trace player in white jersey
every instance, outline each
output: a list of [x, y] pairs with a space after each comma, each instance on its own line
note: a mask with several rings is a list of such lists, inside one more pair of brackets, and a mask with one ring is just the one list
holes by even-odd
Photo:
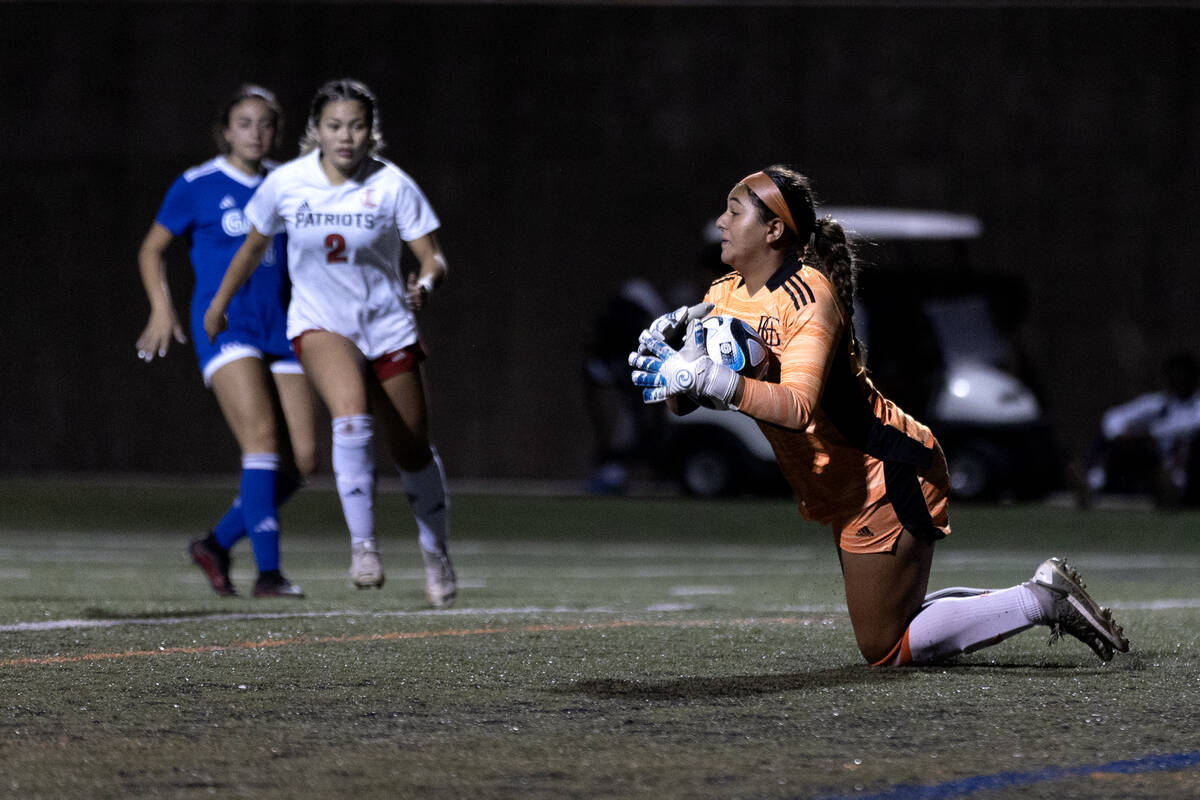
[[202, 317], [230, 258], [243, 241], [246, 229], [242, 209], [267, 172], [265, 158], [278, 141], [282, 111], [272, 92], [246, 84], [223, 106], [215, 133], [221, 155], [184, 173], [172, 184], [138, 254], [140, 272], [151, 307], [149, 321], [137, 340], [138, 356], [148, 363], [167, 354], [172, 341], [187, 342], [167, 289], [165, 253], [177, 236], [187, 240], [195, 279], [191, 308], [192, 339], [205, 384], [211, 387], [243, 454], [239, 496], [206, 538], [193, 541], [188, 550], [218, 595], [236, 595], [229, 576], [231, 547], [241, 538], [249, 536], [259, 573], [253, 592], [256, 597], [302, 597], [301, 589], [284, 578], [279, 569], [278, 506], [313, 469], [315, 448], [313, 396], [285, 336], [284, 311], [288, 286], [282, 236], [266, 250], [263, 269], [233, 298], [228, 329], [214, 342], [208, 341], [201, 326]]
[[[456, 580], [447, 549], [447, 497], [443, 467], [428, 434], [428, 409], [420, 365], [424, 357], [413, 312], [424, 308], [429, 294], [445, 276], [447, 265], [435, 234], [440, 222], [416, 183], [398, 167], [376, 155], [382, 146], [376, 98], [363, 83], [347, 79], [325, 83], [313, 99], [301, 157], [278, 168], [265, 180], [245, 208], [251, 231], [232, 261], [203, 319], [210, 338], [224, 331], [229, 300], [254, 271], [272, 235], [286, 230], [293, 293], [288, 313], [288, 338], [333, 417], [333, 469], [351, 540], [351, 580], [358, 587], [382, 586], [384, 579], [374, 532], [374, 426], [376, 415], [385, 423], [393, 456], [418, 525], [429, 598], [435, 607], [449, 607], [456, 597]], [[405, 280], [399, 262], [406, 243], [420, 266]]]

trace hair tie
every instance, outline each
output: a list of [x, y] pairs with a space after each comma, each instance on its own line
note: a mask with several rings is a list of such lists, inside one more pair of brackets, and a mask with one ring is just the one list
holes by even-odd
[[745, 185], [774, 213], [782, 220], [787, 228], [794, 234], [799, 235], [798, 230], [785, 200], [779, 189], [772, 179], [764, 171], [758, 171], [742, 179], [740, 183]]

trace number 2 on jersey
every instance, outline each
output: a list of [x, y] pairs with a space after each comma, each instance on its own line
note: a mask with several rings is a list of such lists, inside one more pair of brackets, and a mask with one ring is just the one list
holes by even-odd
[[327, 263], [345, 263], [349, 260], [345, 254], [346, 244], [343, 236], [336, 233], [331, 233], [325, 237], [324, 243], [327, 250]]

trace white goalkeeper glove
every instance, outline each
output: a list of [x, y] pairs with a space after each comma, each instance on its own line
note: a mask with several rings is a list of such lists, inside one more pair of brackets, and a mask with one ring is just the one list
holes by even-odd
[[645, 356], [653, 354], [642, 342], [647, 336], [677, 349], [685, 344], [684, 337], [689, 324], [708, 315], [714, 307], [711, 303], [704, 302], [691, 306], [683, 306], [657, 318], [640, 334], [638, 352]]
[[629, 365], [633, 367], [632, 378], [634, 385], [643, 387], [643, 403], [664, 402], [669, 396], [686, 395], [707, 407], [726, 411], [733, 399], [739, 379], [738, 373], [708, 357], [705, 346], [706, 330], [694, 320], [688, 324], [685, 344], [679, 352], [646, 330], [639, 340], [639, 350], [629, 354]]

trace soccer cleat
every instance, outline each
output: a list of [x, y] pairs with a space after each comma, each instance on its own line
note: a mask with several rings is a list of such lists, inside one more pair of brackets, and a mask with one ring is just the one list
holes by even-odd
[[426, 577], [426, 590], [430, 601], [435, 608], [442, 609], [451, 607], [456, 599], [457, 587], [456, 576], [448, 555], [432, 553], [422, 550], [422, 555], [424, 560]]
[[205, 538], [192, 541], [189, 546], [189, 553], [193, 561], [202, 569], [214, 591], [221, 596], [227, 597], [238, 596], [229, 577], [230, 561], [229, 552], [218, 546], [211, 535]]
[[1051, 626], [1050, 644], [1054, 643], [1066, 633], [1087, 644], [1104, 663], [1113, 659], [1114, 651], [1127, 652], [1130, 647], [1121, 627], [1115, 623], [1108, 608], [1101, 607], [1088, 595], [1077, 571], [1060, 558], [1050, 558], [1041, 564], [1029, 584], [1034, 589], [1043, 588], [1042, 596], [1049, 600], [1046, 622]]
[[381, 587], [385, 580], [379, 558], [379, 552], [373, 538], [360, 542], [352, 542], [352, 561], [350, 569], [350, 575], [353, 585], [359, 588]]
[[300, 599], [304, 597], [304, 593], [298, 585], [293, 584], [277, 570], [259, 573], [253, 589], [253, 596], [257, 598], [270, 598], [275, 597]]

